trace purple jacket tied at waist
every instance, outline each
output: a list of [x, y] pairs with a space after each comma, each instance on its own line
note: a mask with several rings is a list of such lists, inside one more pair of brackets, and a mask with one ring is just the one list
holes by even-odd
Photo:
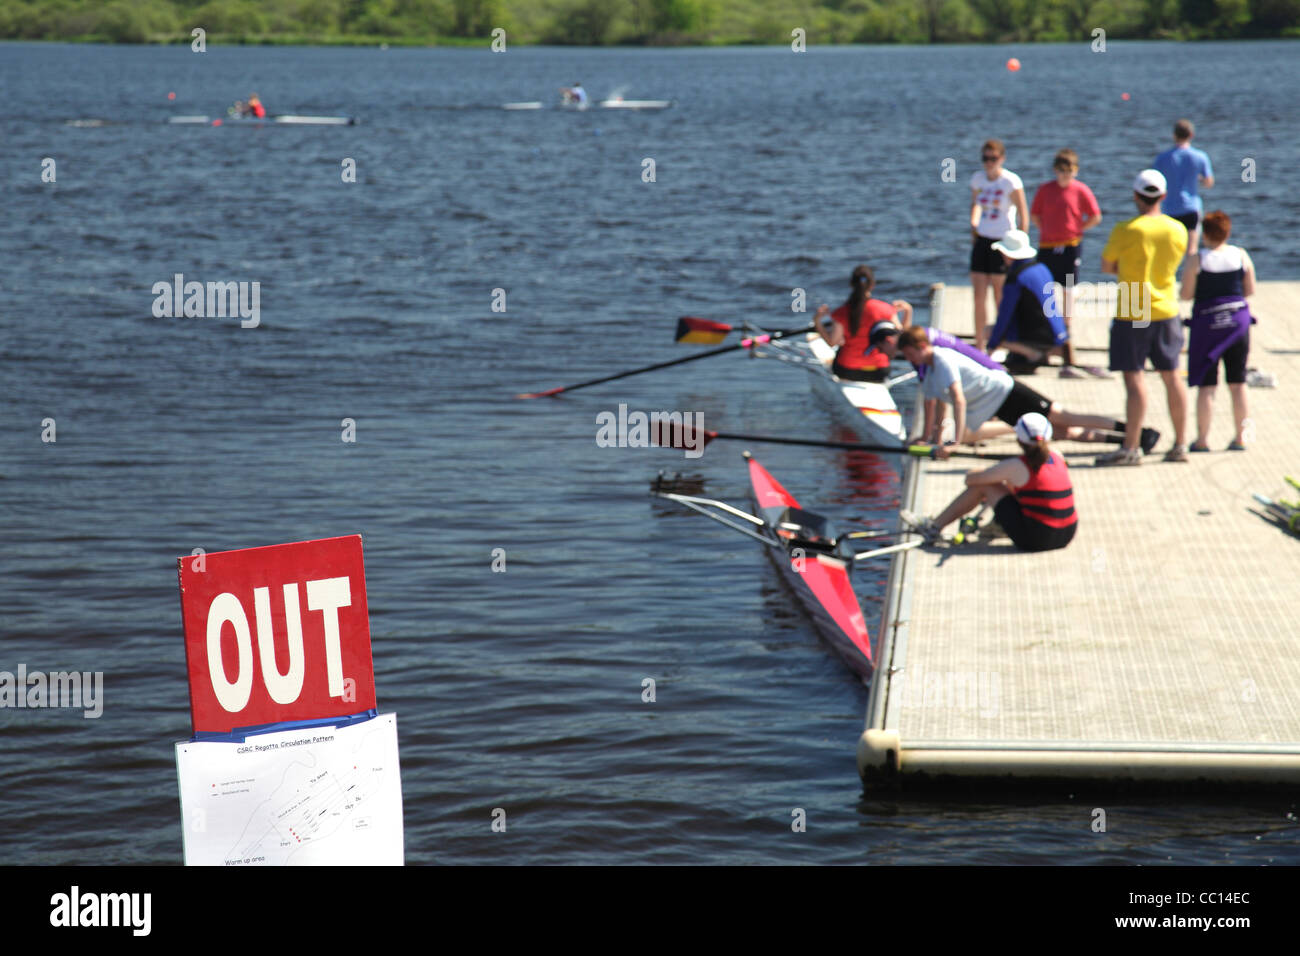
[[1197, 301], [1194, 305], [1192, 317], [1187, 323], [1190, 327], [1188, 350], [1188, 385], [1197, 387], [1229, 348], [1247, 334], [1255, 319], [1251, 316], [1247, 303], [1239, 296], [1225, 296]]

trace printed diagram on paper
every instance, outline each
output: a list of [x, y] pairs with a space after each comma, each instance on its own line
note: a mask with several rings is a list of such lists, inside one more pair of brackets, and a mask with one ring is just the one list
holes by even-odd
[[185, 862], [189, 865], [214, 865], [401, 864], [403, 860], [402, 813], [395, 715], [387, 714], [349, 727], [324, 727], [252, 736], [243, 742], [185, 742], [176, 744], [185, 838]]

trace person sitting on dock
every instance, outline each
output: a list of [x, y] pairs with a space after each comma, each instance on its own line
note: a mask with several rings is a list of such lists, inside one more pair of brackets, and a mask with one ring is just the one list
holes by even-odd
[[[1032, 412], [1042, 414], [1067, 438], [1082, 441], [1122, 443], [1126, 426], [1123, 422], [1105, 417], [1072, 413], [1003, 372], [988, 369], [954, 350], [934, 348], [924, 327], [912, 327], [899, 334], [898, 347], [920, 374], [923, 367], [929, 373], [922, 377], [922, 397], [937, 401], [926, 403], [924, 429], [921, 440], [938, 445], [943, 417], [940, 413], [944, 402], [953, 404], [954, 440], [936, 448], [935, 457], [943, 459], [950, 456], [948, 444], [973, 443], [1009, 433], [1022, 415]], [[1147, 453], [1159, 440], [1159, 432], [1148, 428], [1141, 432], [1141, 448]]]
[[1032, 373], [1039, 364], [1047, 364], [1047, 356], [1054, 354], [1064, 356], [1069, 336], [1055, 298], [1055, 280], [1049, 268], [1037, 260], [1037, 251], [1031, 244], [1028, 234], [1020, 230], [1010, 230], [991, 248], [1001, 255], [1007, 267], [1002, 294], [995, 323], [988, 335], [988, 351], [992, 351], [1000, 345], [1018, 359], [1014, 364], [1008, 359], [1008, 370], [1015, 374], [1019, 372]]
[[[889, 303], [869, 297], [875, 285], [873, 269], [866, 265], [858, 265], [851, 275], [851, 295], [841, 306], [832, 312], [828, 305], [822, 304], [814, 315], [814, 322], [822, 338], [838, 350], [832, 368], [833, 374], [842, 379], [856, 381], [883, 381], [888, 372], [890, 357], [874, 347], [870, 335], [879, 322], [892, 321], [900, 311], [905, 317], [904, 324], [910, 324], [912, 306], [902, 299]], [[822, 322], [828, 313], [833, 321], [829, 329]]]
[[1027, 413], [1017, 419], [1013, 429], [1022, 454], [1005, 459], [986, 469], [969, 472], [965, 477], [966, 489], [943, 511], [932, 519], [918, 517], [906, 510], [899, 512], [904, 524], [930, 541], [938, 539], [944, 527], [983, 505], [993, 508], [995, 522], [1020, 551], [1039, 552], [1064, 548], [1074, 539], [1078, 521], [1068, 469], [1062, 456], [1051, 450], [1052, 425], [1041, 413]]

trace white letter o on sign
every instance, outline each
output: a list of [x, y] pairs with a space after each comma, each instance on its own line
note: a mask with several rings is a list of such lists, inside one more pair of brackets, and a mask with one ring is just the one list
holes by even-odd
[[[233, 594], [227, 592], [216, 596], [210, 606], [207, 619], [207, 653], [211, 683], [218, 702], [228, 712], [234, 713], [243, 710], [250, 698], [253, 679], [251, 633], [242, 604]], [[221, 648], [221, 634], [225, 623], [232, 623], [235, 629], [238, 652], [238, 668], [235, 684], [227, 682]]]

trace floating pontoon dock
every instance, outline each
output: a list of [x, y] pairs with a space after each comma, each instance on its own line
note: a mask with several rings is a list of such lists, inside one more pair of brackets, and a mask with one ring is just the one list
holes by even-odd
[[[1300, 470], [1300, 283], [1263, 282], [1252, 301], [1251, 365], [1276, 375], [1278, 388], [1248, 388], [1247, 452], [1226, 452], [1232, 433], [1232, 408], [1226, 385], [1218, 385], [1209, 454], [1191, 454], [1189, 463], [1165, 463], [1173, 434], [1161, 380], [1148, 370], [1149, 403], [1146, 424], [1162, 431], [1161, 443], [1140, 467], [1094, 468], [1093, 456], [1114, 446], [1056, 443], [1070, 465], [1081, 524], [1069, 548], [1042, 554], [1020, 554], [1006, 541], [917, 548], [894, 557], [864, 732], [858, 747], [858, 767], [868, 784], [963, 778], [1229, 785], [1300, 784], [1300, 541], [1263, 518], [1251, 492], [1294, 499], [1283, 478]], [[945, 462], [912, 459], [906, 466], [901, 506], [933, 516], [958, 494], [971, 461], [953, 458]], [[1025, 383], [1073, 411], [1124, 417], [1123, 380], [1059, 379], [1056, 369], [1041, 369]], [[1107, 346], [1110, 310], [1104, 301], [1081, 302], [1075, 322], [1076, 363], [1106, 366], [1107, 354], [1077, 348]], [[974, 329], [971, 289], [935, 287], [934, 323], [959, 334]], [[1189, 392], [1188, 442], [1195, 439], [1195, 391]], [[1010, 438], [990, 443], [985, 450], [1018, 453]]]

